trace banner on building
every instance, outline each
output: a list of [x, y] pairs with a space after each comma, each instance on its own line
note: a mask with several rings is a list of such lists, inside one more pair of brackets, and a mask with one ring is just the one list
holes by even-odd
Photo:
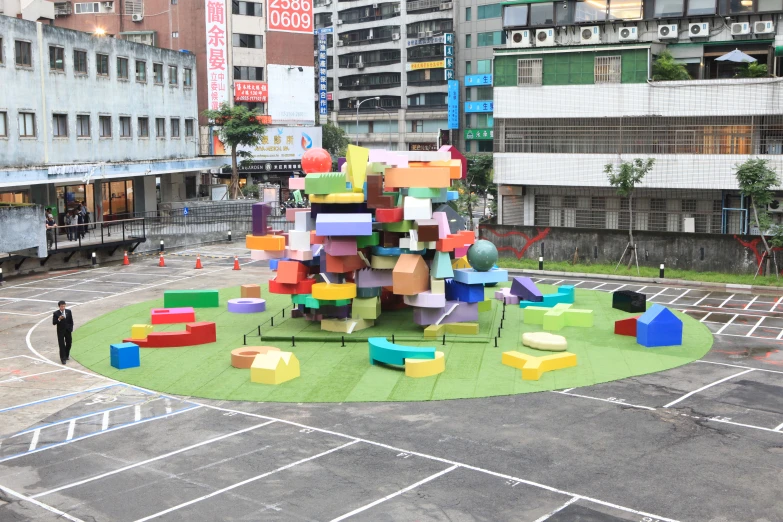
[[226, 43], [225, 2], [216, 0], [206, 0], [206, 39], [208, 98], [208, 107], [212, 110], [217, 110], [221, 104], [228, 101], [227, 45]]
[[406, 40], [406, 47], [412, 47], [416, 46], [438, 44], [453, 45], [454, 41], [454, 37], [453, 33], [446, 33], [441, 35], [424, 37]]
[[324, 116], [328, 114], [327, 95], [327, 34], [323, 33], [318, 33], [318, 61], [319, 83], [318, 93], [319, 115]]
[[408, 62], [406, 65], [406, 71], [410, 71], [428, 69], [441, 68], [445, 68], [445, 60], [440, 60], [438, 61], [414, 62]]
[[485, 128], [481, 129], [466, 129], [464, 132], [464, 140], [493, 140], [493, 129], [489, 128]]
[[234, 82], [234, 99], [238, 102], [245, 102], [266, 103], [268, 100], [268, 86], [266, 82], [250, 81], [242, 81], [238, 80]]
[[[320, 148], [322, 144], [322, 127], [267, 127], [265, 133], [260, 139], [258, 144], [254, 146], [239, 146], [238, 151], [250, 152], [252, 159], [257, 161], [278, 160], [276, 161], [300, 160], [305, 151], [314, 148]], [[213, 155], [229, 155], [229, 151], [220, 140], [217, 131], [213, 134]]]
[[493, 112], [493, 101], [489, 100], [487, 101], [479, 101], [465, 102], [465, 109], [464, 109], [466, 113], [484, 113]]
[[278, 31], [313, 34], [313, 7], [312, 0], [269, 0], [267, 14], [268, 30], [273, 31]]
[[452, 130], [459, 128], [459, 80], [448, 80], [448, 129]]
[[479, 74], [477, 75], [466, 75], [464, 79], [466, 87], [477, 86], [491, 86], [493, 83], [493, 74]]
[[315, 92], [315, 69], [311, 66], [294, 66], [274, 64], [267, 64], [269, 92], [268, 112], [274, 124], [288, 124], [311, 125], [315, 124], [315, 106], [313, 102], [313, 97]]

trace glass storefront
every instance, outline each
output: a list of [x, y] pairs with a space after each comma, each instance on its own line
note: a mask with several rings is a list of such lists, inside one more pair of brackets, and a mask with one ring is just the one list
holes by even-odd
[[4, 203], [8, 204], [15, 203], [30, 203], [30, 195], [29, 191], [25, 190], [18, 190], [16, 191], [0, 192], [0, 204]]
[[80, 184], [76, 185], [71, 185], [56, 187], [57, 207], [57, 220], [59, 225], [64, 225], [66, 213], [76, 209], [79, 204], [84, 204], [91, 215], [91, 221], [94, 214], [94, 186], [91, 184]]
[[102, 187], [102, 194], [103, 200], [102, 205], [103, 217], [105, 221], [133, 218], [134, 206], [133, 180], [124, 180], [119, 181], [103, 182]]

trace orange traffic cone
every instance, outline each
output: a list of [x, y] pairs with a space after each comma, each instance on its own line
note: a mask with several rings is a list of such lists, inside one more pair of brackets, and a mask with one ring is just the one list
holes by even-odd
[[159, 263], [159, 267], [165, 267], [165, 265], [164, 256], [162, 252], [160, 255]]
[[241, 269], [239, 264], [238, 257], [239, 256], [235, 256], [233, 270], [239, 270]]
[[130, 265], [130, 264], [127, 251], [124, 252], [124, 256], [123, 265], [125, 266]]
[[197, 258], [196, 262], [195, 269], [202, 269], [203, 267], [200, 258], [200, 254], [197, 254]]

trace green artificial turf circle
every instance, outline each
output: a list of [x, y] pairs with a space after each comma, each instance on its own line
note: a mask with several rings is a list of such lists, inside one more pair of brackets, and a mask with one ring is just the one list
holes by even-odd
[[[132, 324], [149, 324], [150, 309], [164, 306], [161, 299], [130, 305], [96, 318], [75, 331], [72, 357], [89, 369], [113, 379], [164, 393], [223, 400], [281, 402], [419, 401], [487, 397], [581, 387], [674, 368], [701, 358], [709, 351], [714, 338], [705, 325], [679, 312], [674, 312], [684, 322], [682, 346], [647, 348], [638, 345], [632, 337], [613, 335], [614, 320], [633, 316], [611, 308], [611, 293], [577, 289], [574, 308], [593, 310], [595, 327], [589, 328], [567, 327], [556, 333], [567, 338], [569, 351], [577, 355], [578, 363], [576, 367], [544, 373], [539, 381], [523, 381], [519, 370], [501, 364], [501, 352], [514, 350], [540, 356], [550, 354], [521, 346], [521, 333], [541, 330], [540, 326], [526, 325], [522, 321], [524, 311], [517, 306], [506, 306], [504, 319], [502, 302], [492, 299], [492, 310], [480, 314], [480, 336], [447, 335], [444, 346], [442, 338], [432, 341], [423, 340], [422, 328], [413, 323], [411, 308], [383, 313], [374, 327], [346, 336], [344, 347], [341, 334], [320, 331], [318, 324], [300, 318], [290, 319], [291, 297], [265, 293], [267, 312], [256, 314], [237, 314], [226, 312], [226, 300], [240, 297], [238, 287], [219, 290], [221, 307], [196, 309], [197, 321], [214, 321], [217, 325], [217, 342], [193, 347], [141, 349], [141, 367], [118, 371], [110, 365], [110, 345], [129, 337]], [[243, 334], [256, 335], [260, 323], [264, 338], [248, 337], [247, 346], [273, 346], [295, 353], [300, 362], [301, 377], [277, 386], [251, 383], [248, 369], [237, 369], [230, 365], [230, 350], [243, 347]], [[369, 364], [367, 337], [391, 337], [393, 333], [398, 344], [434, 347], [446, 355], [446, 371], [440, 375], [417, 379], [405, 377], [403, 369]], [[183, 324], [155, 325], [155, 331], [173, 331], [185, 329]], [[543, 293], [553, 292], [555, 288], [540, 284]], [[486, 295], [491, 299], [496, 288], [486, 288]], [[494, 342], [502, 320], [503, 324], [496, 348]], [[291, 347], [291, 335], [295, 337], [297, 346]], [[279, 313], [286, 306], [285, 319]], [[274, 313], [274, 327], [269, 323]]]

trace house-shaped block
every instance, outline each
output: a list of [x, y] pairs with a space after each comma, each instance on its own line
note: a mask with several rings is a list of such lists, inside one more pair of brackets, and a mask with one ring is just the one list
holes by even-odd
[[426, 263], [420, 255], [412, 254], [401, 254], [393, 270], [393, 293], [399, 295], [416, 295], [429, 289], [430, 274]]
[[250, 368], [251, 382], [266, 384], [275, 385], [291, 380], [300, 376], [300, 367], [299, 362], [295, 355], [291, 352], [273, 351], [257, 355], [254, 360]]
[[637, 319], [637, 343], [646, 347], [673, 346], [682, 344], [682, 332], [683, 326], [682, 321], [673, 314], [670, 310], [659, 304], [655, 304]]

